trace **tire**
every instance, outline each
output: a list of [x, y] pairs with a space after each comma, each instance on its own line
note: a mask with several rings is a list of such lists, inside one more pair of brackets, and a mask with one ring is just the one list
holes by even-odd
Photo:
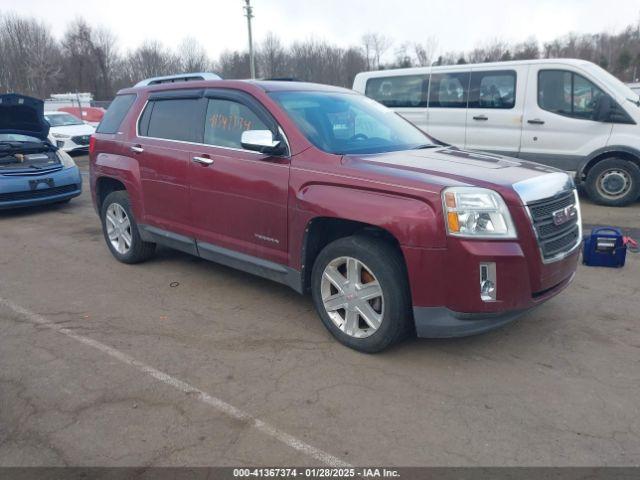
[[[373, 353], [379, 352], [400, 341], [411, 331], [412, 319], [410, 295], [405, 265], [401, 253], [389, 244], [379, 239], [358, 235], [339, 239], [329, 244], [321, 251], [313, 265], [311, 283], [312, 295], [315, 308], [325, 326], [336, 339], [346, 346], [362, 352]], [[348, 280], [347, 264], [351, 266], [355, 283]], [[380, 295], [369, 299], [365, 297], [373, 294], [380, 289]], [[371, 323], [359, 313], [364, 311], [368, 319], [377, 319]], [[329, 303], [330, 309], [325, 308], [325, 299], [329, 299], [334, 303]], [[340, 303], [344, 303], [344, 308], [336, 308]], [[343, 277], [335, 277], [337, 271]], [[337, 284], [342, 285], [339, 290]]]
[[612, 157], [603, 160], [599, 162], [590, 169], [585, 182], [585, 188], [590, 199], [600, 205], [621, 207], [626, 206], [637, 200], [640, 195], [640, 167], [631, 161], [619, 158]]
[[[106, 196], [102, 204], [101, 213], [101, 218], [104, 237], [107, 245], [112, 254], [118, 261], [128, 264], [133, 264], [142, 262], [150, 258], [153, 254], [157, 244], [143, 241], [139, 234], [138, 227], [132, 212], [130, 205], [130, 200], [126, 191], [115, 191]], [[115, 232], [118, 236], [118, 240], [122, 238], [123, 249], [119, 250], [120, 242], [110, 238], [110, 229], [114, 224], [108, 217], [115, 217], [121, 229]], [[127, 222], [119, 222], [122, 211], [126, 216]], [[124, 239], [128, 236], [129, 242]], [[119, 244], [114, 246], [114, 241]], [[127, 242], [129, 245], [127, 249]]]

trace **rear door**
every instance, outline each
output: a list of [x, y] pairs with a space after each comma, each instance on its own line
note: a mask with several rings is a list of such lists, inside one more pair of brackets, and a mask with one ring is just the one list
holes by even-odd
[[470, 77], [470, 73], [465, 71], [460, 72], [438, 73], [432, 73], [430, 80], [428, 110], [428, 123], [427, 132], [436, 139], [464, 149], [466, 133], [466, 115]]
[[191, 215], [189, 201], [188, 171], [190, 163], [190, 144], [199, 140], [202, 136], [202, 119], [205, 103], [202, 90], [165, 91], [151, 94], [140, 118], [138, 126], [138, 136], [130, 146], [131, 152], [139, 161], [142, 190], [144, 201], [144, 214], [143, 223], [174, 232], [191, 235]]
[[427, 127], [427, 112], [429, 77], [428, 73], [411, 75], [380, 77], [369, 78], [366, 82], [365, 95], [392, 109], [418, 127], [426, 131]]
[[469, 149], [493, 152], [514, 156], [519, 153], [522, 125], [522, 115], [524, 104], [527, 66], [508, 69], [497, 67], [475, 69], [471, 72], [469, 102], [466, 117], [466, 137], [465, 148]]
[[527, 96], [523, 120], [522, 144], [520, 157], [567, 170], [575, 170], [582, 158], [607, 145], [614, 124], [593, 120], [594, 108], [599, 97], [604, 94], [603, 90], [582, 72], [570, 66], [554, 66], [550, 68], [543, 65], [530, 66]]
[[272, 156], [244, 149], [240, 141], [243, 130], [279, 130], [276, 122], [261, 104], [248, 94], [238, 91], [220, 89], [206, 91], [206, 108], [200, 122], [204, 124], [204, 144], [193, 147], [189, 163], [190, 211], [200, 251], [209, 250], [214, 253], [218, 247], [260, 257], [281, 264], [288, 264], [287, 245], [287, 216], [289, 169], [289, 158]]

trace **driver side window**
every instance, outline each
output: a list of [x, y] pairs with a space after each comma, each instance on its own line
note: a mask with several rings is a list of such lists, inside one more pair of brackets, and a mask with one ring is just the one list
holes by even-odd
[[553, 70], [541, 70], [538, 75], [538, 103], [540, 108], [562, 115], [580, 119], [594, 120], [594, 113], [598, 103], [605, 94], [601, 89], [581, 75], [569, 71]]

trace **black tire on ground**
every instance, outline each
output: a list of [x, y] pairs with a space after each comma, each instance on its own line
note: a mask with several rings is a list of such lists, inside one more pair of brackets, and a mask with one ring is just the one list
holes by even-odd
[[[142, 262], [150, 258], [154, 253], [157, 244], [143, 241], [139, 234], [138, 227], [132, 212], [130, 205], [130, 200], [126, 191], [114, 191], [107, 196], [102, 203], [101, 214], [102, 227], [105, 240], [108, 247], [115, 258], [121, 262], [129, 264], [133, 264]], [[106, 216], [108, 208], [114, 203], [120, 205], [124, 210], [130, 220], [131, 228], [130, 227], [132, 241], [131, 246], [127, 252], [123, 254], [117, 251], [111, 243], [108, 236], [106, 222]]]
[[[636, 201], [640, 195], [640, 168], [634, 162], [624, 159], [615, 157], [611, 157], [600, 161], [590, 169], [585, 182], [585, 188], [590, 199], [601, 205], [619, 207], [628, 205]], [[619, 188], [623, 185], [627, 186], [624, 188]]]
[[[312, 271], [311, 286], [314, 305], [323, 323], [333, 336], [343, 344], [353, 349], [367, 353], [379, 352], [400, 341], [412, 331], [412, 322], [411, 299], [404, 260], [401, 253], [389, 243], [374, 237], [357, 235], [339, 239], [326, 246], [316, 258]], [[364, 338], [356, 338], [343, 332], [331, 319], [324, 306], [321, 289], [321, 282], [326, 266], [339, 257], [351, 257], [365, 264], [379, 282], [384, 298], [381, 324], [373, 334]]]

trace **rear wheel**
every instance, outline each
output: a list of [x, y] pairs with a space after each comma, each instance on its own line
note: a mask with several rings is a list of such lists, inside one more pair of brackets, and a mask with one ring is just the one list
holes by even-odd
[[109, 194], [103, 201], [101, 216], [104, 236], [108, 247], [115, 258], [121, 262], [131, 264], [141, 262], [151, 257], [155, 250], [155, 244], [143, 241], [139, 234], [137, 225], [131, 210], [129, 197], [126, 191], [116, 191]]
[[372, 353], [381, 351], [402, 339], [409, 331], [411, 317], [410, 298], [403, 259], [400, 253], [388, 243], [378, 239], [361, 236], [354, 236], [336, 240], [323, 249], [314, 263], [312, 274], [312, 295], [316, 309], [325, 326], [340, 342], [349, 347], [363, 352]]
[[630, 204], [637, 200], [640, 194], [640, 169], [636, 164], [631, 161], [619, 158], [608, 158], [599, 162], [590, 169], [586, 180], [585, 187], [590, 198], [595, 202], [602, 205], [611, 206], [625, 206]]

